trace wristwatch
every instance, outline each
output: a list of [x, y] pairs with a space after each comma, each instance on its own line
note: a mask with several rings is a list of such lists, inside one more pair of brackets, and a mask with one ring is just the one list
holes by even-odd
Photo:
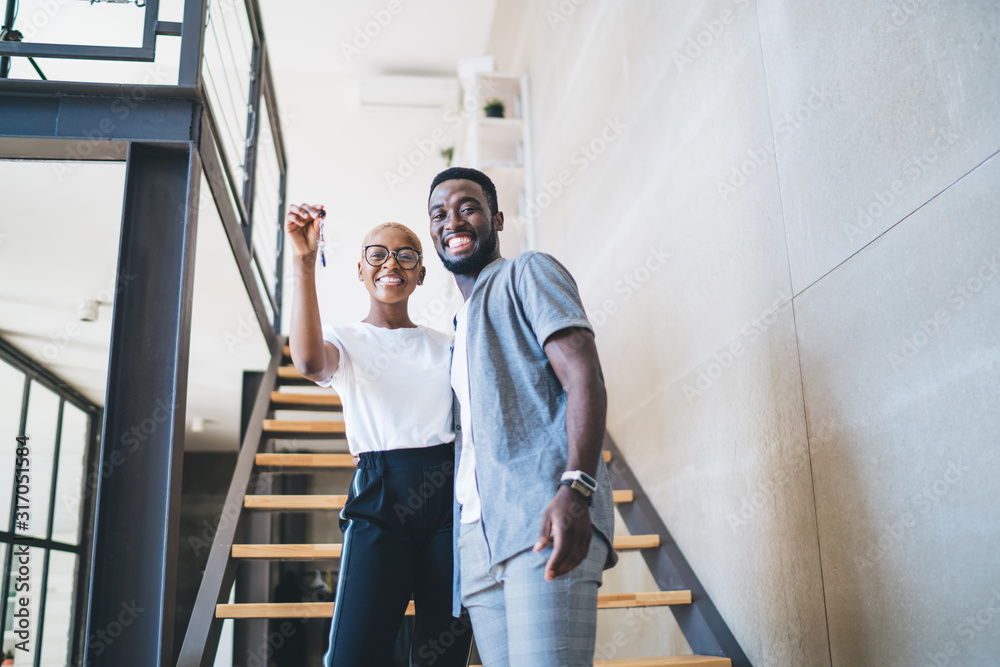
[[583, 496], [589, 506], [593, 500], [593, 495], [597, 490], [597, 484], [593, 477], [580, 470], [565, 471], [560, 478], [560, 485], [566, 485]]

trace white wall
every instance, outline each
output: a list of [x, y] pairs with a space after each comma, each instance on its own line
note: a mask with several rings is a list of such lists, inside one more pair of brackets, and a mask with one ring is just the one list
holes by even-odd
[[[994, 2], [785, 3], [718, 0], [699, 2], [520, 2], [499, 3], [490, 44], [500, 70], [531, 75], [537, 193], [568, 171], [572, 184], [539, 205], [538, 242], [573, 271], [595, 323], [610, 396], [609, 429], [754, 665], [987, 664], [1000, 648], [999, 602], [988, 608], [1000, 582], [994, 554], [1000, 525], [996, 453], [1000, 293], [992, 266], [998, 243], [1000, 88], [996, 73], [1000, 12]], [[616, 657], [660, 651], [676, 629], [654, 623]]]

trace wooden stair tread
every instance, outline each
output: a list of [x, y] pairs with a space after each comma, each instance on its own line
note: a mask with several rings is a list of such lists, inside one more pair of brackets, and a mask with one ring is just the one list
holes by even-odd
[[247, 495], [244, 499], [244, 507], [251, 509], [274, 510], [339, 510], [343, 508], [347, 500], [347, 495]]
[[335, 409], [342, 409], [342, 401], [340, 396], [332, 392], [324, 393], [299, 393], [276, 391], [271, 391], [271, 404], [276, 409], [286, 409], [307, 408], [312, 410]]
[[336, 543], [327, 544], [232, 544], [232, 558], [255, 559], [284, 560], [340, 559], [342, 544]]
[[[328, 543], [326, 544], [233, 544], [232, 549], [232, 557], [247, 559], [287, 560], [307, 560], [338, 559], [341, 554], [341, 543]], [[614, 546], [616, 550], [626, 550], [647, 548], [659, 546], [659, 535], [638, 535], [636, 536], [620, 536], [614, 538]]]
[[263, 432], [268, 433], [320, 434], [345, 434], [345, 421], [304, 421], [286, 420], [264, 419], [263, 424]]
[[594, 662], [595, 667], [658, 667], [662, 666], [679, 667], [731, 667], [731, 659], [722, 657], [697, 655], [683, 655], [681, 656], [669, 656], [642, 658], [627, 658], [607, 660], [598, 660]]
[[634, 498], [634, 494], [632, 490], [628, 489], [629, 490], [613, 490], [613, 503], [628, 503], [633, 502]]
[[613, 537], [613, 542], [615, 550], [631, 550], [660, 547], [660, 539], [659, 535], [653, 534], [648, 535], [639, 535], [617, 536]]
[[[325, 618], [332, 616], [333, 602], [328, 603], [254, 603], [220, 604], [216, 606], [216, 617], [221, 618]], [[632, 607], [659, 606], [678, 604], [689, 604], [691, 600], [690, 591], [660, 591], [645, 593], [598, 595], [598, 609], [606, 609]], [[411, 600], [406, 611], [406, 615], [413, 615], [414, 608]]]
[[[594, 667], [659, 667], [663, 666], [672, 667], [731, 667], [730, 659], [722, 657], [694, 655], [684, 655], [680, 656], [669, 656], [638, 658], [625, 658], [606, 660], [594, 660]], [[470, 667], [483, 667], [480, 665], [473, 665]]]
[[352, 455], [348, 454], [284, 453], [261, 453], [256, 455], [255, 460], [256, 465], [263, 468], [292, 469], [353, 469], [355, 466]]
[[[246, 495], [244, 501], [244, 507], [249, 509], [302, 511], [307, 510], [323, 510], [342, 509], [347, 499], [347, 495], [332, 495], [313, 494], [309, 495]], [[613, 495], [614, 503], [623, 503], [632, 502], [634, 493], [630, 490], [614, 490]]]
[[[256, 465], [263, 466], [307, 468], [331, 468], [354, 467], [353, 458], [350, 454], [323, 454], [301, 453], [278, 453], [274, 454], [258, 454], [256, 458]], [[605, 460], [610, 461], [610, 452], [604, 451]]]

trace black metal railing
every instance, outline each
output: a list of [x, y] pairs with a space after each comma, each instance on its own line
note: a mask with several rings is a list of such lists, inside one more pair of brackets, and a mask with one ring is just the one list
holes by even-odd
[[[273, 345], [280, 327], [282, 296], [282, 213], [285, 205], [286, 159], [275, 94], [256, 0], [185, 0], [182, 21], [161, 21], [159, 0], [146, 0], [143, 10], [141, 46], [133, 47], [45, 42], [46, 31], [29, 15], [16, 16], [13, 10], [16, 0], [7, 0], [0, 44], [0, 92], [118, 97], [126, 104], [147, 104], [158, 99], [183, 97], [197, 101], [205, 111], [194, 134], [215, 204], [223, 220], [249, 296], [266, 339]], [[58, 81], [44, 78], [34, 58], [156, 63], [155, 77], [148, 74], [135, 81], [101, 79], [99, 67], [90, 81]], [[32, 60], [39, 78], [9, 78], [10, 61], [19, 58]], [[157, 55], [161, 40], [180, 38], [179, 54], [169, 59]], [[51, 3], [59, 11], [67, 11], [62, 3]], [[0, 136], [16, 136], [0, 127]], [[24, 157], [20, 155], [6, 155], [0, 148], [0, 157]], [[85, 36], [87, 25], [76, 27]], [[29, 33], [33, 39], [24, 36], [19, 26]], [[87, 157], [68, 154], [67, 159]]]

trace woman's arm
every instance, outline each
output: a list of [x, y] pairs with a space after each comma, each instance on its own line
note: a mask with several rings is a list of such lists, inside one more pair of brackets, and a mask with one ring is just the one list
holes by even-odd
[[339, 365], [339, 351], [335, 346], [323, 339], [316, 285], [315, 269], [319, 235], [320, 213], [323, 207], [304, 204], [297, 206], [292, 204], [286, 218], [286, 231], [291, 242], [293, 253], [294, 292], [291, 313], [290, 347], [293, 363], [297, 370], [312, 381], [324, 381], [332, 377]]

